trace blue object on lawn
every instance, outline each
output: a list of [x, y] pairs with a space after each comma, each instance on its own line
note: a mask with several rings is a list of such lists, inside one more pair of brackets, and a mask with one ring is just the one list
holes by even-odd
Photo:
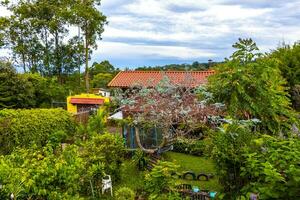
[[194, 191], [192, 192], [199, 192], [200, 190], [197, 186], [193, 186], [192, 190]]
[[211, 198], [215, 198], [217, 193], [218, 192], [209, 192], [209, 197]]

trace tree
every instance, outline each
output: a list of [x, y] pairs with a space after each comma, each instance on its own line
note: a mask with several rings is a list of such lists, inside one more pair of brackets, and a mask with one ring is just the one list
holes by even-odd
[[[189, 81], [192, 79], [188, 78], [183, 84], [172, 84], [167, 78], [155, 87], [149, 87], [138, 85], [134, 88], [132, 88], [123, 94], [124, 99], [122, 101], [123, 111], [124, 113], [136, 128], [136, 139], [137, 143], [142, 150], [149, 153], [153, 153], [164, 147], [165, 147], [173, 143], [177, 137], [190, 134], [191, 133], [204, 123], [209, 123], [210, 117], [219, 115], [221, 110], [215, 105], [210, 105], [207, 101], [206, 95], [202, 100], [198, 100], [198, 95], [195, 94], [195, 88], [190, 87]], [[140, 140], [140, 128], [150, 128], [152, 127], [156, 127], [160, 129], [162, 133], [162, 142], [158, 147], [151, 149], [145, 149]]]
[[94, 62], [90, 70], [91, 74], [90, 72], [91, 77], [92, 77], [97, 74], [100, 73], [109, 73], [114, 74], [120, 70], [114, 68], [114, 67], [109, 61], [105, 60], [99, 63], [95, 62]]
[[86, 91], [89, 92], [89, 65], [88, 61], [90, 57], [89, 56], [91, 52], [91, 48], [97, 48], [96, 40], [101, 38], [101, 36], [104, 31], [104, 25], [107, 23], [106, 18], [96, 7], [101, 5], [101, 0], [78, 0], [74, 1], [74, 5], [72, 7], [72, 12], [74, 13], [73, 17], [74, 16], [71, 23], [79, 27], [82, 31], [84, 36], [85, 46], [85, 79]]
[[58, 80], [61, 84], [63, 82], [62, 78], [63, 74], [73, 72], [75, 66], [81, 65], [84, 60], [81, 56], [83, 49], [83, 39], [76, 36], [67, 41], [66, 38], [69, 32], [68, 26], [72, 25], [73, 14], [71, 10], [75, 2], [67, 0], [58, 1], [38, 0], [32, 0], [26, 1], [21, 0], [17, 1], [13, 1], [4, 5], [14, 14], [8, 17], [2, 17], [0, 21], [1, 35], [6, 34], [2, 41], [5, 41], [5, 46], [10, 48], [13, 52], [14, 57], [17, 64], [22, 66], [24, 71], [38, 72], [42, 75], [49, 76], [58, 76]]
[[248, 63], [254, 60], [261, 54], [255, 52], [259, 50], [256, 44], [251, 38], [245, 39], [238, 38], [239, 41], [231, 46], [237, 50], [232, 54], [231, 58], [235, 60], [238, 60], [243, 63]]
[[276, 58], [279, 62], [279, 68], [281, 71], [282, 75], [287, 81], [287, 83], [289, 87], [289, 94], [290, 94], [292, 98], [293, 106], [295, 109], [300, 110], [299, 100], [300, 96], [299, 94], [300, 90], [300, 44], [299, 42], [292, 45], [293, 46], [283, 44], [282, 46], [273, 51], [270, 55], [271, 58]]
[[216, 74], [209, 78], [209, 89], [213, 94], [216, 101], [221, 102], [225, 104], [229, 115], [237, 119], [245, 119], [258, 118], [262, 122], [260, 127], [267, 132], [275, 134], [281, 134], [284, 130], [289, 129], [295, 119], [294, 114], [290, 107], [291, 103], [287, 91], [286, 82], [282, 77], [279, 68], [279, 64], [277, 60], [253, 52], [258, 49], [255, 44], [251, 39], [245, 40], [240, 39], [240, 43], [236, 43], [234, 46], [239, 49], [235, 52], [234, 52], [230, 59], [227, 59], [225, 63], [215, 67]]
[[3, 61], [1, 61], [0, 64], [0, 109], [5, 108], [24, 108], [31, 107], [35, 105], [34, 93], [34, 89], [31, 83], [30, 83], [25, 79], [17, 74], [11, 64]]

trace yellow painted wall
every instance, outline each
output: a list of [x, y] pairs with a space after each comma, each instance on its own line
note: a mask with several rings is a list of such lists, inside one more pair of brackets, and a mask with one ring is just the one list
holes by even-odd
[[77, 113], [77, 107], [76, 103], [75, 105], [71, 103], [70, 102], [71, 98], [89, 98], [104, 99], [105, 104], [106, 103], [109, 103], [110, 101], [111, 100], [107, 97], [103, 97], [98, 95], [93, 94], [89, 94], [83, 93], [79, 95], [69, 96], [67, 98], [67, 111], [71, 113]]

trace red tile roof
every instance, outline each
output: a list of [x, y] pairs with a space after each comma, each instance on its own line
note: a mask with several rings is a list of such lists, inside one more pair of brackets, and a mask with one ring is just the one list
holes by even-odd
[[75, 104], [104, 104], [104, 99], [92, 98], [71, 98], [70, 101], [70, 103]]
[[207, 77], [215, 73], [212, 69], [208, 71], [187, 71], [189, 72], [183, 71], [122, 71], [117, 74], [108, 85], [108, 87], [117, 87], [126, 88], [138, 85], [146, 86], [147, 87], [156, 86], [165, 76], [169, 78], [170, 82], [177, 85], [184, 85], [190, 87], [196, 87], [203, 84], [207, 83]]

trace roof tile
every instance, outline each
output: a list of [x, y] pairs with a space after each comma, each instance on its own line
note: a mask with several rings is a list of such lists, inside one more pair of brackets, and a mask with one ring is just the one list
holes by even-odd
[[146, 86], [147, 87], [156, 86], [166, 75], [169, 79], [172, 84], [184, 85], [190, 87], [195, 87], [207, 83], [207, 77], [215, 73], [212, 69], [207, 71], [122, 71], [117, 74], [108, 85], [108, 87], [118, 87], [125, 88], [132, 87], [138, 85]]

